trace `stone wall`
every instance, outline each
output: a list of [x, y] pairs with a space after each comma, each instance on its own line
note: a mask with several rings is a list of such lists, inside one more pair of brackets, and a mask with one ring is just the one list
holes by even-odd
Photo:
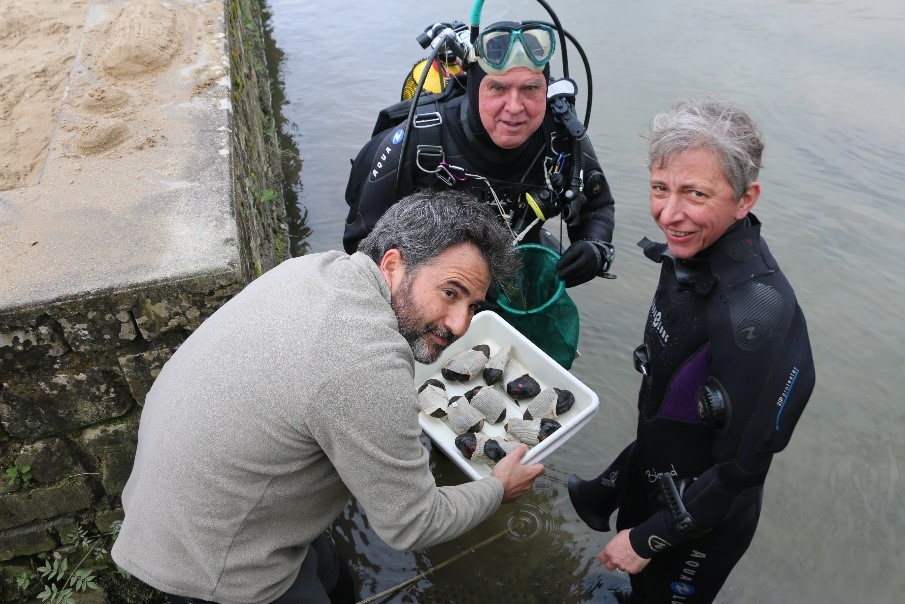
[[[133, 287], [127, 290], [109, 290], [32, 307], [0, 308], [0, 602], [17, 602], [34, 595], [35, 585], [23, 591], [14, 580], [25, 570], [37, 568], [40, 554], [73, 550], [66, 537], [79, 529], [95, 536], [109, 532], [112, 523], [122, 517], [119, 496], [131, 470], [141, 406], [153, 380], [170, 355], [199, 324], [251, 280], [288, 257], [289, 245], [281, 187], [280, 152], [277, 142], [264, 52], [259, 0], [227, 0], [224, 10], [232, 86], [231, 160], [232, 192], [242, 266], [237, 269]], [[112, 594], [106, 582], [108, 602], [148, 601]]]

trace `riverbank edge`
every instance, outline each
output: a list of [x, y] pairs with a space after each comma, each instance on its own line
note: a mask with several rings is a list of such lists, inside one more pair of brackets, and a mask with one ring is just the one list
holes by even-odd
[[[264, 47], [262, 15], [264, 0], [224, 0], [224, 64], [230, 65], [229, 120], [230, 193], [236, 229], [237, 265], [143, 283], [118, 284], [77, 295], [0, 309], [0, 469], [3, 473], [0, 483], [0, 602], [20, 602], [36, 596], [47, 583], [35, 576], [25, 590], [16, 579], [35, 572], [43, 556], [55, 553], [69, 560], [70, 571], [85, 555], [69, 536], [80, 531], [96, 541], [96, 546], [109, 550], [111, 530], [123, 516], [119, 497], [130, 472], [135, 451], [138, 424], [144, 397], [163, 364], [192, 331], [249, 282], [290, 256], [278, 141]], [[160, 599], [132, 582], [107, 577], [93, 601], [150, 602]], [[100, 573], [112, 563], [106, 555], [82, 564]]]

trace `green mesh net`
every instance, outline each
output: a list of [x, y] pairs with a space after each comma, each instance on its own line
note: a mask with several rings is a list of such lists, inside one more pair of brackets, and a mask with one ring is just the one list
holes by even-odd
[[569, 370], [576, 355], [579, 332], [579, 316], [576, 306], [565, 290], [565, 286], [556, 273], [556, 264], [560, 256], [556, 251], [539, 244], [524, 244], [517, 247], [522, 259], [522, 268], [508, 287], [501, 291], [496, 302], [499, 307], [498, 314], [563, 367]]

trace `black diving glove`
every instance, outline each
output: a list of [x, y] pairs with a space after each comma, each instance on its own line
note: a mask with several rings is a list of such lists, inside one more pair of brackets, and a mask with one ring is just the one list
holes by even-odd
[[578, 241], [571, 244], [565, 251], [557, 263], [557, 274], [567, 287], [573, 287], [589, 281], [600, 274], [602, 266], [602, 256], [600, 248], [595, 244], [589, 241]]

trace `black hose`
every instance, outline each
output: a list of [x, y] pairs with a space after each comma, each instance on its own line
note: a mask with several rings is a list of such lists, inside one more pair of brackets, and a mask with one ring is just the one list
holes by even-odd
[[[584, 123], [586, 130], [590, 120], [593, 92], [593, 79], [588, 58], [583, 48], [574, 36], [566, 30], [561, 30], [561, 34], [565, 35], [573, 44], [578, 52], [582, 60], [585, 69], [587, 86], [588, 90]], [[530, 21], [533, 23], [543, 25], [550, 27], [556, 27], [553, 23], [538, 21]], [[568, 74], [564, 72], [564, 77], [568, 77]]]
[[585, 201], [582, 189], [582, 155], [580, 139], [571, 136], [572, 142], [572, 176], [568, 192], [572, 196], [567, 198], [567, 202], [564, 206], [561, 212], [561, 216], [564, 222], [570, 227], [577, 225], [578, 223], [582, 203]]
[[546, 10], [554, 23], [554, 27], [559, 34], [562, 53], [561, 51], [564, 78], [569, 76], [567, 52], [564, 34], [564, 31], [557, 15], [545, 0], [537, 0]]
[[588, 90], [587, 95], [586, 108], [584, 122], [583, 121], [586, 130], [589, 124], [591, 113], [593, 90], [592, 74], [588, 58], [583, 49], [576, 39], [567, 31], [563, 30], [563, 32], [575, 46], [578, 51], [584, 65], [586, 74], [586, 81]]
[[428, 73], [439, 51], [443, 44], [437, 44], [433, 49], [426, 60], [425, 66], [420, 76], [409, 110], [406, 120], [406, 130], [400, 150], [400, 158], [393, 190], [393, 202], [398, 201], [398, 191], [401, 180], [401, 176], [406, 160], [406, 154], [410, 137], [413, 127], [413, 120]]

